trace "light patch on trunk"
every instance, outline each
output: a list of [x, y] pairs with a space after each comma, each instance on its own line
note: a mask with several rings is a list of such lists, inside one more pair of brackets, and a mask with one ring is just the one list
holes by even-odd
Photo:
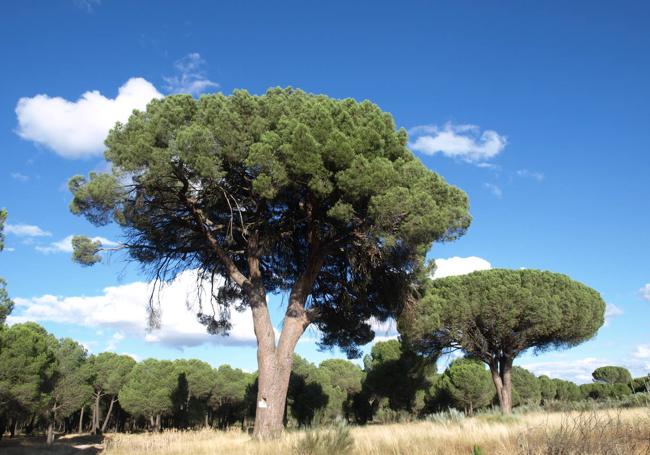
[[258, 401], [258, 408], [268, 408], [268, 407], [267, 403], [265, 399], [263, 399]]

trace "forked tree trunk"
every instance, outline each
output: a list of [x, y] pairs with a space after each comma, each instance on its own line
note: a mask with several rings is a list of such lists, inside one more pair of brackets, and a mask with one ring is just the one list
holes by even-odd
[[496, 363], [489, 365], [499, 401], [501, 411], [505, 414], [512, 414], [512, 381], [511, 376], [513, 360], [509, 358], [502, 358]]
[[274, 439], [280, 436], [284, 427], [284, 414], [294, 350], [297, 343], [309, 323], [303, 307], [304, 299], [302, 295], [297, 296], [292, 292], [278, 343], [275, 345], [275, 336], [265, 298], [261, 297], [252, 303], [252, 308], [255, 331], [258, 343], [258, 390], [256, 408], [256, 415], [253, 435], [256, 439], [263, 440]]
[[100, 391], [95, 393], [95, 398], [93, 418], [93, 423], [91, 433], [95, 435], [98, 434], [101, 417], [100, 412], [100, 401], [101, 395]]

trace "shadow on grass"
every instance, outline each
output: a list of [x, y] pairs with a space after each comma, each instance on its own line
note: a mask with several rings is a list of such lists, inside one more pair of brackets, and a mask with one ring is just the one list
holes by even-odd
[[99, 454], [103, 448], [103, 436], [83, 435], [64, 435], [56, 438], [54, 444], [48, 447], [45, 440], [45, 436], [19, 436], [12, 439], [4, 438], [0, 441], [0, 453], [4, 455], [48, 454], [65, 455], [90, 455]]

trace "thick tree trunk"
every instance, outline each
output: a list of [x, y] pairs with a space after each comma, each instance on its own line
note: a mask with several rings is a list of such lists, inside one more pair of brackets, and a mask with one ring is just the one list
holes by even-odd
[[114, 403], [116, 401], [116, 397], [112, 396], [108, 411], [101, 429], [101, 430], [103, 434], [106, 430], [107, 426], [110, 419]]
[[265, 440], [277, 438], [283, 432], [285, 406], [295, 346], [309, 323], [302, 305], [304, 301], [303, 295], [296, 296], [292, 291], [284, 322], [277, 348], [275, 344], [275, 337], [265, 298], [261, 292], [260, 298], [252, 304], [255, 331], [258, 342], [258, 389], [256, 415], [253, 435], [256, 439]]
[[83, 431], [83, 422], [84, 412], [85, 406], [82, 406], [80, 413], [79, 423], [78, 428], [78, 433], [82, 433]]
[[509, 358], [505, 357], [490, 365], [490, 368], [501, 410], [505, 414], [512, 414], [512, 386], [511, 373], [513, 360]]
[[155, 419], [154, 430], [156, 432], [160, 432], [161, 430], [161, 416], [162, 415], [158, 414]]
[[54, 419], [50, 418], [48, 422], [46, 442], [48, 446], [52, 445], [54, 441]]

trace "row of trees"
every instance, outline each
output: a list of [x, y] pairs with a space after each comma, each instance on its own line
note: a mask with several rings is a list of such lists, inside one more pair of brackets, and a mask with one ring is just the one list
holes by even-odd
[[[0, 438], [5, 433], [45, 431], [52, 443], [55, 430], [66, 432], [135, 431], [145, 429], [214, 427], [224, 429], [233, 425], [247, 428], [254, 417], [258, 387], [258, 375], [223, 365], [216, 369], [201, 360], [185, 359], [172, 361], [149, 359], [137, 362], [128, 356], [107, 352], [89, 356], [83, 346], [69, 338], [57, 339], [36, 323], [23, 323], [0, 329]], [[471, 414], [498, 401], [489, 371], [480, 361], [464, 358], [455, 359], [441, 375], [435, 371], [435, 363], [408, 350], [397, 340], [375, 343], [362, 368], [350, 361], [339, 359], [326, 360], [317, 366], [298, 356], [294, 356], [284, 417], [285, 425], [297, 427], [342, 420], [359, 423], [413, 419], [453, 407]], [[579, 386], [569, 381], [534, 375], [523, 368], [515, 366], [512, 371], [513, 406], [546, 404], [552, 401], [617, 398], [648, 390], [648, 378], [632, 379], [628, 371], [619, 367], [603, 367], [593, 372], [594, 383]]]

